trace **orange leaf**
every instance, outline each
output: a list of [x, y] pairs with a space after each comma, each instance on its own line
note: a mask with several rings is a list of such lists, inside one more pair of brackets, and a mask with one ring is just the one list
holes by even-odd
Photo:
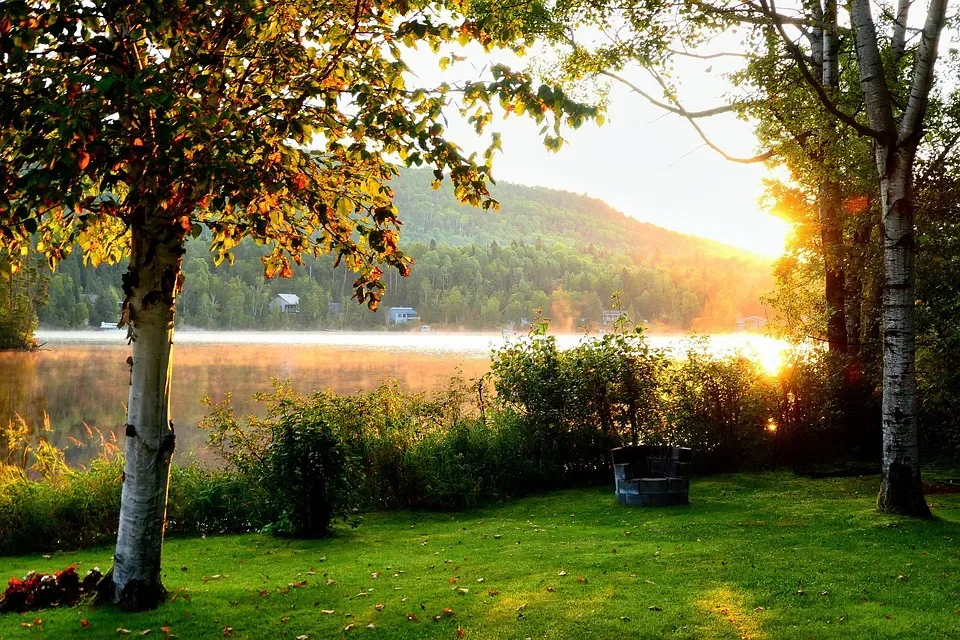
[[88, 166], [91, 158], [90, 154], [85, 151], [80, 151], [78, 154], [78, 167], [82, 172]]

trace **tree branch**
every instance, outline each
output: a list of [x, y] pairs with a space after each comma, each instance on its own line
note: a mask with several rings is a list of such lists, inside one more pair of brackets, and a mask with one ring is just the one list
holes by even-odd
[[826, 110], [840, 121], [849, 126], [862, 135], [880, 140], [883, 136], [877, 129], [865, 126], [854, 118], [842, 111], [827, 94], [822, 84], [812, 74], [806, 63], [805, 57], [801, 49], [788, 35], [773, 6], [772, 0], [759, 0], [764, 8], [763, 10], [773, 24], [784, 45], [795, 60], [803, 77], [813, 90]]
[[926, 108], [929, 94], [933, 81], [933, 70], [936, 62], [939, 37], [945, 23], [947, 0], [931, 0], [928, 9], [927, 16], [917, 54], [914, 69], [914, 76], [909, 99], [898, 133], [898, 142], [913, 140], [914, 144], [918, 143], [922, 128], [922, 122]]
[[[776, 155], [776, 151], [770, 149], [763, 153], [753, 157], [741, 157], [731, 156], [708, 138], [693, 116], [680, 105], [675, 98], [671, 98], [676, 106], [672, 109], [667, 109], [672, 112], [685, 117], [706, 145], [728, 161], [743, 164], [750, 164], [763, 162]], [[654, 77], [664, 90], [665, 94], [670, 95], [670, 91], [668, 85], [652, 68], [647, 71]], [[735, 105], [727, 105], [732, 110]]]
[[639, 95], [655, 106], [688, 119], [694, 119], [710, 117], [733, 112], [740, 106], [746, 106], [750, 103], [743, 103], [723, 105], [718, 107], [697, 111], [688, 111], [677, 105], [671, 105], [660, 101], [656, 99], [625, 78], [613, 72], [606, 70], [602, 70], [597, 73], [613, 79], [627, 87], [633, 92]]

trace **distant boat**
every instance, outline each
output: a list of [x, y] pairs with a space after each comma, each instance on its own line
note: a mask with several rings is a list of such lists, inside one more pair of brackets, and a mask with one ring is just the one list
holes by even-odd
[[118, 323], [114, 322], [101, 322], [99, 328], [101, 330], [118, 330]]

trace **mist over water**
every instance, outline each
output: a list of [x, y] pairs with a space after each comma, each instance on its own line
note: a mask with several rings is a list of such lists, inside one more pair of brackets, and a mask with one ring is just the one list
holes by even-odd
[[[490, 351], [520, 336], [489, 333], [396, 332], [237, 332], [179, 331], [175, 336], [172, 416], [177, 434], [178, 458], [189, 452], [203, 454], [204, 434], [196, 425], [208, 411], [201, 401], [206, 395], [218, 402], [231, 392], [238, 416], [258, 410], [252, 394], [271, 389], [271, 378], [290, 379], [299, 392], [330, 389], [343, 394], [371, 390], [388, 378], [396, 378], [404, 388], [416, 391], [440, 388], [456, 375], [472, 380], [488, 372]], [[45, 349], [31, 353], [0, 353], [0, 367], [8, 374], [0, 380], [0, 425], [19, 415], [35, 430], [41, 430], [46, 413], [52, 430], [45, 437], [68, 452], [68, 459], [79, 462], [86, 456], [71, 438], [82, 441], [86, 438], [85, 424], [122, 439], [129, 380], [128, 348], [125, 331], [39, 331], [37, 337]], [[775, 370], [787, 345], [777, 340], [753, 334], [708, 335], [710, 349], [718, 354], [738, 349], [761, 361], [768, 370]], [[681, 349], [684, 336], [649, 335], [649, 342], [656, 347]], [[585, 338], [582, 334], [561, 334], [556, 337], [560, 348], [572, 347]]]

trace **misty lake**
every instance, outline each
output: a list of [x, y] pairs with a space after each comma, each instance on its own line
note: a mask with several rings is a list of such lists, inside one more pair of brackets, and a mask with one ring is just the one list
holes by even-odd
[[[295, 388], [302, 392], [329, 389], [342, 393], [371, 390], [385, 379], [396, 378], [404, 388], [416, 391], [440, 388], [455, 374], [473, 380], [488, 371], [490, 351], [511, 338], [496, 334], [389, 332], [231, 332], [179, 331], [175, 338], [172, 414], [178, 437], [178, 457], [192, 451], [203, 456], [204, 434], [196, 425], [208, 410], [201, 402], [206, 395], [218, 402], [231, 392], [239, 416], [257, 410], [252, 394], [271, 389], [271, 378], [291, 379]], [[21, 416], [32, 429], [41, 430], [47, 415], [50, 428], [46, 439], [66, 450], [71, 461], [85, 458], [75, 442], [87, 439], [86, 425], [122, 439], [130, 370], [125, 361], [129, 353], [124, 331], [39, 331], [37, 337], [45, 348], [33, 353], [0, 352], [0, 425]], [[760, 360], [768, 369], [775, 369], [786, 346], [780, 341], [753, 334], [709, 335], [711, 349], [720, 353], [740, 348]], [[678, 347], [682, 336], [650, 336], [650, 343], [657, 347]], [[573, 346], [583, 339], [583, 335], [558, 335], [560, 348]]]

